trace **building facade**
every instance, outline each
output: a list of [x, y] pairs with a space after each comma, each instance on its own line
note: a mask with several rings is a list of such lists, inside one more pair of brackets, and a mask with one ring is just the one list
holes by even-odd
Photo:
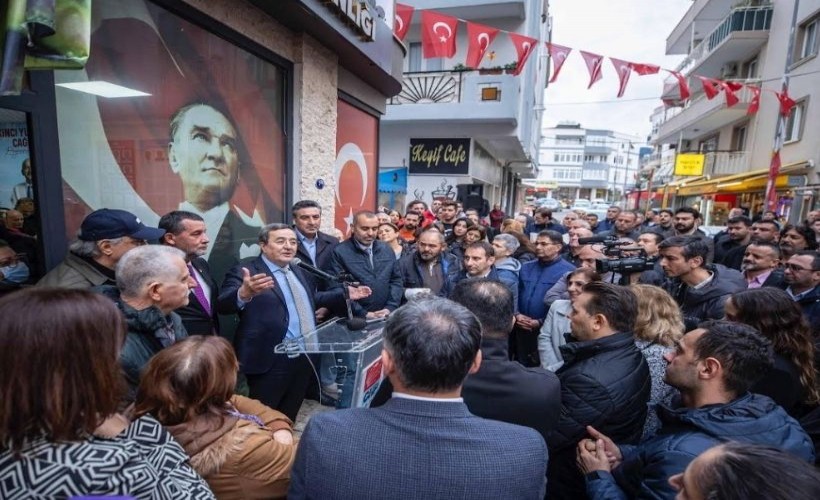
[[537, 178], [525, 182], [538, 188], [549, 188], [548, 196], [570, 203], [578, 199], [602, 199], [613, 202], [625, 201], [628, 194], [635, 190], [640, 137], [610, 130], [594, 129], [585, 129], [579, 123], [567, 122], [543, 129], [539, 152], [539, 174]]
[[[389, 102], [380, 126], [380, 169], [385, 172], [407, 173], [407, 184], [404, 196], [393, 196], [383, 193], [381, 200], [400, 210], [410, 200], [456, 199], [476, 190], [492, 204], [499, 203], [508, 211], [521, 202], [524, 192], [518, 189], [521, 179], [534, 177], [546, 79], [547, 2], [543, 0], [492, 1], [458, 0], [416, 0], [407, 2], [417, 9], [405, 40], [407, 51], [401, 92]], [[510, 66], [516, 62], [516, 51], [502, 31], [491, 44], [479, 69], [466, 68], [464, 64], [468, 47], [465, 24], [461, 22], [457, 31], [457, 52], [453, 58], [423, 59], [419, 12], [425, 9], [536, 38], [539, 42], [520, 75], [513, 75]]]
[[[788, 94], [797, 103], [783, 123], [783, 144], [780, 154], [782, 167], [777, 180], [777, 213], [794, 221], [803, 219], [808, 210], [817, 205], [818, 183], [816, 164], [820, 150], [820, 105], [812, 95], [820, 86], [820, 60], [818, 56], [820, 5], [817, 1], [775, 1], [695, 0], [667, 39], [667, 54], [685, 54], [685, 58], [677, 69], [687, 77], [692, 94], [689, 99], [680, 99], [677, 82], [672, 76], [666, 83], [663, 99], [671, 106], [663, 113], [653, 141], [657, 145], [674, 145], [679, 153], [694, 152], [706, 155], [702, 175], [675, 178], [661, 193], [666, 203], [676, 206], [697, 206], [712, 223], [721, 223], [730, 208], [741, 207], [754, 215], [764, 208], [767, 177], [778, 127], [779, 103], [772, 91], [780, 91], [784, 74], [788, 76]], [[737, 93], [739, 103], [729, 108], [723, 95], [708, 99], [695, 75], [763, 87], [759, 110], [753, 114], [748, 113], [753, 94], [747, 86]]]
[[[39, 232], [36, 256], [40, 273], [61, 261], [84, 216], [98, 208], [120, 208], [133, 212], [147, 224], [156, 225], [162, 213], [183, 208], [204, 215], [213, 242], [208, 252], [225, 252], [222, 243], [250, 237], [265, 223], [290, 221], [289, 205], [299, 199], [316, 199], [324, 208], [326, 229], [347, 230], [350, 214], [363, 208], [375, 209], [378, 165], [379, 122], [391, 97], [400, 91], [404, 47], [393, 35], [393, 1], [350, 2], [233, 0], [110, 0], [94, 3], [89, 16], [90, 56], [83, 68], [27, 71], [21, 95], [0, 97], [0, 127], [7, 152], [0, 180], [1, 206], [13, 205], [17, 185], [30, 185], [26, 195], [34, 199]], [[253, 241], [238, 247], [236, 259], [259, 254]], [[31, 167], [28, 178], [21, 166], [27, 159]]]

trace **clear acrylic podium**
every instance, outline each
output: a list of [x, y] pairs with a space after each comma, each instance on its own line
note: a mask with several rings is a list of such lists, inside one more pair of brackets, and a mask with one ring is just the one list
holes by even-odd
[[382, 332], [385, 320], [381, 319], [368, 321], [364, 329], [355, 331], [347, 328], [344, 319], [336, 319], [323, 324], [305, 336], [293, 339], [286, 339], [274, 348], [276, 353], [285, 354], [305, 353], [310, 354], [332, 354], [335, 361], [335, 370], [337, 383], [341, 392], [337, 408], [368, 407], [379, 388], [383, 376], [381, 359], [382, 341]]

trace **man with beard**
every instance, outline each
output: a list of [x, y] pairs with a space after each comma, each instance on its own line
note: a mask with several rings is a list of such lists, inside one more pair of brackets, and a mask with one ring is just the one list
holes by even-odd
[[637, 213], [630, 211], [621, 211], [618, 215], [611, 230], [599, 233], [602, 236], [613, 236], [619, 239], [624, 238], [628, 238], [634, 240], [638, 237], [638, 233], [636, 229], [637, 221]]
[[612, 205], [607, 209], [605, 218], [603, 221], [599, 221], [596, 231], [596, 233], [600, 233], [610, 231], [614, 228], [614, 223], [618, 216], [621, 212], [621, 208], [616, 205]]
[[741, 215], [728, 219], [724, 237], [719, 238], [715, 236], [715, 255], [714, 259], [715, 263], [723, 263], [726, 256], [732, 249], [743, 246], [747, 246], [751, 240], [751, 230], [752, 223], [749, 218]]
[[399, 231], [398, 236], [409, 245], [415, 243], [417, 238], [417, 234], [421, 220], [421, 216], [417, 212], [408, 211], [404, 218], [404, 223]]
[[444, 236], [437, 230], [429, 229], [421, 233], [416, 244], [418, 251], [409, 253], [400, 259], [396, 265], [402, 278], [404, 289], [428, 288], [432, 294], [443, 297], [447, 297], [452, 289], [452, 283], [461, 268], [457, 257], [452, 254], [444, 252], [445, 242]]
[[444, 235], [446, 238], [452, 234], [453, 227], [458, 215], [458, 203], [454, 201], [447, 201], [441, 204], [441, 208], [438, 209], [438, 220], [442, 223], [445, 232]]
[[784, 276], [787, 286], [786, 291], [800, 306], [812, 329], [816, 332], [820, 329], [820, 255], [815, 251], [799, 251], [789, 259], [785, 266]]
[[[759, 242], [777, 244], [779, 240], [780, 227], [776, 222], [768, 220], [760, 220], [752, 223], [750, 232], [751, 234], [749, 239], [750, 243], [755, 242]], [[740, 270], [745, 252], [747, 244], [735, 248], [729, 251], [723, 259], [723, 265], [729, 268]]]
[[190, 276], [196, 282], [196, 286], [190, 290], [188, 304], [174, 311], [181, 317], [183, 326], [189, 335], [210, 335], [219, 333], [219, 323], [216, 311], [216, 301], [219, 295], [218, 285], [211, 275], [207, 261], [201, 257], [206, 252], [209, 241], [204, 221], [199, 215], [184, 211], [173, 211], [161, 217], [158, 227], [166, 231], [161, 239], [161, 243], [182, 250], [185, 254], [185, 259]]
[[657, 221], [657, 225], [653, 227], [654, 230], [660, 233], [665, 237], [673, 235], [674, 231], [673, 222], [674, 216], [674, 212], [669, 209], [661, 209], [658, 214]]
[[662, 287], [673, 297], [680, 307], [687, 330], [694, 329], [700, 322], [712, 319], [721, 319], [724, 315], [724, 303], [731, 294], [746, 289], [746, 282], [740, 272], [725, 267], [719, 264], [711, 265], [706, 264], [707, 246], [703, 239], [691, 237], [673, 237], [665, 239], [659, 246], [661, 258], [660, 262], [666, 277]]
[[712, 239], [697, 227], [702, 221], [699, 211], [691, 207], [681, 207], [675, 211], [674, 222], [674, 236], [694, 237], [703, 240], [708, 248], [708, 254], [706, 258], [706, 264], [712, 263], [714, 258], [714, 243]]
[[746, 280], [748, 289], [770, 286], [780, 288], [784, 288], [784, 274], [782, 269], [779, 269], [781, 255], [779, 247], [769, 243], [757, 242], [747, 246], [741, 266], [741, 270]]

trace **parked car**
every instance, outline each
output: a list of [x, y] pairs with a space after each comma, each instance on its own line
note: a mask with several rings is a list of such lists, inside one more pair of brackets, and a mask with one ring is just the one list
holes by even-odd
[[585, 199], [578, 199], [574, 201], [571, 210], [581, 210], [586, 211], [591, 209], [592, 205], [590, 201]]
[[560, 202], [553, 198], [541, 198], [538, 202], [539, 207], [547, 208], [554, 211], [562, 209]]

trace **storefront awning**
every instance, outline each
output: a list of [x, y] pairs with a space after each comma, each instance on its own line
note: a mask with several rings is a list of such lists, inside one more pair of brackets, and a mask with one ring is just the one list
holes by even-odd
[[378, 191], [384, 193], [407, 193], [407, 168], [405, 167], [391, 169], [380, 170], [378, 178]]
[[[763, 181], [764, 186], [769, 173], [769, 168], [762, 168], [737, 174], [692, 182], [680, 187], [678, 194], [685, 195], [710, 194], [720, 192], [737, 192], [760, 188], [759, 184]], [[777, 187], [787, 186], [789, 174], [793, 174], [804, 170], [807, 162], [801, 161], [788, 164], [781, 167], [777, 181]]]

